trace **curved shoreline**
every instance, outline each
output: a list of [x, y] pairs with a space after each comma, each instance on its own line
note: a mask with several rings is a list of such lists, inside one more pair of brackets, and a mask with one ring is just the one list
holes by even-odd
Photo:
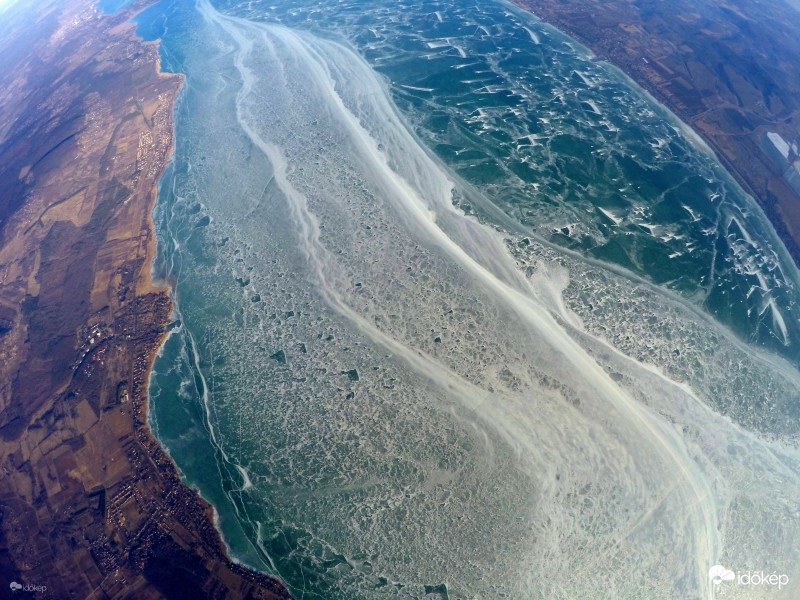
[[[664, 20], [657, 11], [645, 17], [614, 2], [602, 4], [595, 0], [585, 3], [548, 0], [508, 0], [515, 6], [577, 41], [592, 52], [596, 58], [613, 66], [678, 118], [682, 124], [703, 142], [730, 176], [752, 198], [767, 217], [793, 262], [800, 268], [800, 214], [796, 209], [798, 197], [758, 146], [757, 138], [770, 128], [785, 133], [791, 121], [800, 120], [800, 104], [783, 108], [783, 113], [773, 114], [766, 101], [761, 108], [754, 104], [733, 105], [719, 94], [706, 97], [706, 89], [699, 89], [694, 77], [670, 70], [677, 48], [680, 44], [684, 62], [694, 62], [707, 69], [710, 79], [728, 94], [737, 95], [738, 89], [713, 71], [715, 56], [704, 56], [704, 50], [714, 50], [722, 54], [728, 50], [727, 41], [713, 38], [719, 27], [737, 27], [735, 23], [710, 19], [708, 39], [698, 40], [691, 21], [680, 25], [680, 19], [667, 20], [672, 28], [658, 34], [649, 34], [649, 27]], [[746, 73], [734, 65], [736, 75], [750, 86]], [[763, 64], [757, 62], [756, 66], [772, 77]], [[786, 92], [791, 95], [795, 84], [791, 83]], [[793, 48], [787, 50], [787, 61], [792, 57]], [[775, 31], [776, 41], [785, 31]], [[745, 124], [730, 116], [731, 112], [736, 114]], [[784, 73], [788, 83], [791, 78], [791, 73]], [[782, 8], [772, 6], [777, 15]], [[750, 126], [748, 119], [757, 124]]]
[[0, 74], [0, 121], [6, 124], [0, 142], [2, 197], [0, 203], [0, 451], [0, 571], [8, 580], [41, 587], [43, 597], [166, 597], [289, 598], [281, 582], [232, 562], [214, 524], [212, 507], [181, 481], [177, 468], [150, 431], [147, 420], [149, 373], [167, 330], [172, 305], [166, 288], [150, 276], [156, 247], [152, 216], [159, 180], [173, 152], [173, 107], [183, 76], [160, 72], [158, 44], [137, 38], [131, 17], [152, 3], [142, 0], [111, 14], [102, 13], [93, 0], [65, 3], [49, 0], [35, 6], [18, 4], [6, 12], [0, 52], [9, 68]]

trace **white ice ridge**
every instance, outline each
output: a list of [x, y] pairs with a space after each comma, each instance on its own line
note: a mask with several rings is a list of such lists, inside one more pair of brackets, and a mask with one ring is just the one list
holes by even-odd
[[[654, 552], [668, 550], [675, 564], [664, 565], [665, 576], [685, 598], [715, 598], [706, 572], [724, 553], [724, 512], [730, 500], [722, 478], [741, 464], [714, 449], [714, 434], [745, 454], [765, 455], [770, 475], [792, 478], [791, 471], [756, 440], [707, 410], [692, 393], [638, 363], [619, 361], [636, 382], [624, 386], [598, 363], [597, 356], [605, 351], [599, 341], [583, 344], [559, 299], [558, 283], [546, 278], [530, 283], [518, 270], [499, 233], [453, 208], [454, 182], [445, 169], [418, 143], [392, 104], [385, 85], [368, 64], [346, 46], [273, 24], [258, 23], [218, 13], [207, 0], [198, 0], [200, 11], [210, 24], [226, 34], [235, 46], [233, 61], [243, 81], [237, 101], [239, 127], [271, 163], [273, 181], [285, 199], [311, 273], [310, 281], [330, 306], [366, 339], [402, 360], [408, 369], [443, 395], [475, 412], [514, 452], [521, 469], [542, 480], [531, 504], [547, 507], [530, 513], [549, 522], [554, 539], [532, 541], [524, 548], [532, 554], [510, 557], [518, 566], [517, 578], [535, 585], [537, 573], [544, 573], [553, 559], [545, 553], [534, 555], [540, 545], [566, 543], [577, 527], [558, 512], [558, 494], [542, 474], [586, 467], [572, 464], [580, 456], [637, 501], [631, 515], [614, 518], [625, 524], [606, 531], [608, 556], [587, 556], [570, 580], [558, 581], [559, 597], [574, 597], [591, 585], [592, 573], [603, 568], [602, 560], [618, 561], [634, 569], [641, 559], [655, 560]], [[283, 140], [314, 136], [314, 127], [335, 131], [339, 145], [324, 152], [347, 154], [349, 163], [374, 194], [376, 210], [384, 210], [403, 234], [423, 246], [448, 269], [437, 274], [463, 282], [504, 315], [511, 316], [526, 357], [536, 357], [552, 376], [577, 391], [581, 409], [559, 404], [558, 410], [512, 389], [488, 389], [406, 338], [390, 333], [365, 316], [343, 289], [342, 258], [325, 242], [327, 233], [296, 173]], [[692, 415], [699, 419], [697, 438], [690, 439], [664, 415]], [[265, 89], [255, 66], [272, 68], [273, 84]], [[258, 124], [258, 111], [274, 111], [270, 130]], [[347, 198], [331, 194], [327, 201], [346, 212]], [[299, 96], [316, 110], [310, 115], [297, 108]], [[631, 391], [635, 386], [648, 392], [649, 406]], [[238, 465], [246, 490], [255, 485]]]
[[532, 42], [537, 45], [541, 43], [538, 34], [529, 28], [528, 27], [524, 27], [524, 29], [528, 34]]

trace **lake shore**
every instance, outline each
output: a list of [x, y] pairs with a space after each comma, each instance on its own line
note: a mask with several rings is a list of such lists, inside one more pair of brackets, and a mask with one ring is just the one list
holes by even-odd
[[[796, 264], [800, 265], [800, 199], [762, 148], [762, 140], [768, 131], [777, 132], [791, 139], [797, 136], [800, 119], [800, 84], [793, 68], [795, 55], [800, 57], [800, 46], [794, 40], [790, 25], [797, 14], [786, 5], [775, 3], [765, 12], [761, 8], [747, 7], [742, 11], [683, 3], [663, 8], [633, 9], [629, 3], [592, 1], [514, 0], [515, 4], [572, 37], [623, 72], [676, 115], [712, 149], [720, 163], [757, 202], [776, 230]], [[759, 44], [758, 51], [743, 50], [754, 40]], [[683, 18], [668, 18], [681, 13]]]
[[15, 5], [5, 15], [0, 45], [3, 67], [0, 101], [0, 180], [4, 192], [0, 201], [0, 400], [0, 449], [4, 468], [0, 477], [0, 571], [11, 581], [47, 588], [42, 597], [143, 598], [174, 597], [289, 598], [280, 581], [232, 563], [214, 525], [212, 508], [182, 482], [176, 467], [148, 430], [148, 375], [165, 335], [173, 307], [167, 289], [150, 278], [156, 249], [152, 218], [158, 182], [173, 150], [173, 108], [183, 77], [160, 72], [158, 44], [138, 39], [130, 19], [151, 3], [138, 1], [113, 14], [105, 14], [90, 0], [65, 4], [51, 1], [32, 6]]

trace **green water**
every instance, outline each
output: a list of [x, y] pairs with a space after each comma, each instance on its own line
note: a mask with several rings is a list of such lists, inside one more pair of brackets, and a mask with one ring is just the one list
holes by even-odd
[[[674, 118], [571, 40], [503, 3], [401, 2], [190, 3], [162, 2], [139, 17], [140, 33], [162, 39], [163, 66], [187, 76], [176, 110], [176, 160], [163, 179], [155, 215], [159, 238], [158, 274], [173, 277], [180, 325], [166, 343], [151, 375], [151, 425], [190, 483], [215, 505], [226, 542], [237, 559], [283, 578], [298, 598], [714, 598], [718, 592], [706, 578], [711, 564], [798, 574], [798, 362], [797, 272], [758, 208]], [[790, 591], [729, 588], [728, 598], [789, 597]]]

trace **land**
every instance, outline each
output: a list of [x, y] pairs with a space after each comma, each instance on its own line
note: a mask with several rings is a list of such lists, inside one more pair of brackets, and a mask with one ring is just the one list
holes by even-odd
[[519, 5], [583, 43], [602, 59], [617, 66], [694, 129], [714, 151], [721, 162], [737, 180], [760, 204], [796, 262], [800, 266], [800, 197], [784, 178], [782, 171], [764, 151], [763, 140], [766, 132], [776, 132], [788, 140], [800, 138], [800, 41], [800, 4], [791, 5], [781, 0], [762, 2], [758, 0], [575, 0], [515, 0]]
[[158, 180], [171, 154], [173, 106], [182, 78], [160, 73], [157, 45], [137, 39], [129, 19], [147, 3], [141, 1], [114, 15], [105, 15], [89, 0], [45, 0], [13, 4], [0, 18], [0, 575], [0, 595], [10, 595], [9, 582], [41, 586], [47, 591], [13, 593], [19, 597], [82, 598], [289, 598], [280, 582], [230, 561], [212, 520], [212, 508], [182, 482], [175, 466], [152, 436], [147, 423], [148, 372], [168, 326], [172, 306], [168, 294], [149, 279], [155, 246], [151, 216]]

